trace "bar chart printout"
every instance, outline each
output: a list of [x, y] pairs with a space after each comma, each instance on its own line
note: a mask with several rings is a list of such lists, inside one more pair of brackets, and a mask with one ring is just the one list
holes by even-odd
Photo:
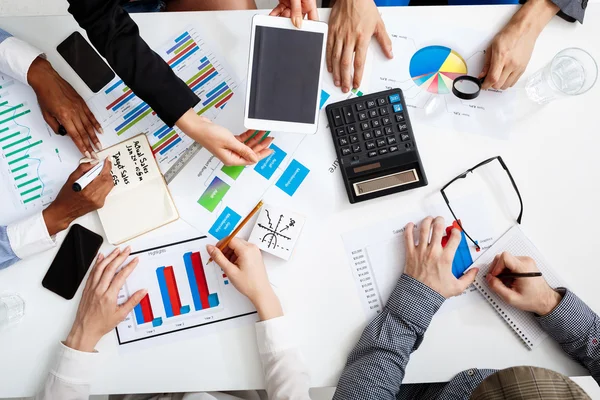
[[215, 263], [205, 264], [209, 257], [205, 249], [207, 238], [203, 237], [163, 247], [139, 252], [131, 254], [140, 258], [139, 265], [128, 279], [119, 296], [120, 301], [124, 301], [139, 289], [147, 289], [148, 293], [125, 320], [117, 328], [119, 343], [122, 345], [190, 328], [194, 328], [253, 315], [255, 311], [250, 302], [231, 285], [226, 285], [222, 278], [223, 272]]
[[0, 194], [0, 223], [5, 224], [30, 215], [34, 212], [42, 209], [53, 201], [69, 175], [77, 166], [81, 155], [70, 139], [54, 134], [43, 118], [35, 94], [31, 88], [0, 73]]

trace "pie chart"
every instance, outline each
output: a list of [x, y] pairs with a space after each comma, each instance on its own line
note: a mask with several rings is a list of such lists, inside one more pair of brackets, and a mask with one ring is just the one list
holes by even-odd
[[415, 84], [426, 91], [437, 94], [447, 94], [451, 92], [452, 82], [459, 76], [467, 74], [467, 66], [465, 61], [461, 55], [455, 51], [445, 46], [434, 45], [425, 47], [418, 50], [411, 58], [409, 68], [410, 75]]

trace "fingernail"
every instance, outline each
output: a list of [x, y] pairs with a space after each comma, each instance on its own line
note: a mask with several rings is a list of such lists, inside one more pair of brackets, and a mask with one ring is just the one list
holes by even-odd
[[344, 93], [346, 93], [350, 90], [349, 89], [348, 87], [344, 87], [343, 90]]
[[297, 28], [301, 28], [302, 24], [302, 18], [298, 17], [294, 17], [293, 19], [293, 23]]
[[85, 151], [84, 154], [86, 157], [86, 158], [90, 159], [88, 158], [92, 158], [89, 152], [90, 151]]
[[209, 254], [210, 255], [212, 256], [213, 251], [214, 253], [215, 247], [216, 246], [211, 245], [207, 245], [207, 247], [206, 247]]
[[100, 142], [96, 142], [95, 144], [97, 148], [97, 149], [102, 150], [103, 150], [103, 147], [101, 143]]
[[338, 87], [340, 86], [340, 82], [339, 80], [335, 80], [334, 83], [335, 86]]
[[112, 252], [113, 254], [116, 253], [120, 252], [120, 249], [119, 248], [115, 248]]
[[102, 134], [105, 132], [103, 130], [101, 126], [98, 130], [99, 133]]
[[97, 152], [92, 152], [91, 154], [94, 159], [99, 160], [99, 158], [97, 154], [95, 153]]

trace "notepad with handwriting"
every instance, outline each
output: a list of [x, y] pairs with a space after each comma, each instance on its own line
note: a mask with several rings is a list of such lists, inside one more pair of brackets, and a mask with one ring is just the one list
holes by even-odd
[[[515, 226], [508, 231], [470, 267], [476, 267], [480, 269], [475, 280], [474, 285], [496, 311], [531, 350], [545, 339], [547, 335], [536, 320], [533, 313], [522, 311], [506, 303], [490, 289], [485, 278], [496, 255], [506, 251], [515, 256], [529, 256], [535, 261], [544, 278], [552, 288], [565, 286], [563, 282], [551, 268], [540, 252], [526, 236], [518, 226]], [[519, 278], [523, 279], [538, 279], [536, 278]]]
[[97, 153], [100, 158], [109, 158], [112, 163], [112, 174], [115, 187], [107, 197], [104, 207], [97, 211], [109, 242], [116, 245], [129, 240], [174, 221], [179, 218], [178, 212], [153, 154], [147, 138], [142, 134]]

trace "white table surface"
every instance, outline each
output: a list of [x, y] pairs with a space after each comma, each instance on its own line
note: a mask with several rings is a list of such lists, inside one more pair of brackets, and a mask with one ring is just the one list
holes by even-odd
[[[600, 311], [600, 298], [597, 294], [598, 261], [595, 256], [600, 216], [596, 209], [600, 201], [600, 138], [597, 125], [600, 101], [600, 84], [581, 97], [550, 104], [533, 118], [516, 126], [509, 142], [439, 129], [423, 124], [413, 124], [429, 180], [427, 188], [347, 207], [331, 215], [302, 247], [312, 249], [297, 255], [286, 267], [286, 278], [279, 288], [287, 312], [293, 319], [314, 386], [332, 386], [336, 384], [347, 355], [364, 326], [363, 312], [339, 234], [413, 208], [452, 177], [488, 156], [502, 155], [519, 184], [525, 205], [523, 227], [531, 238], [575, 291], [596, 311]], [[93, 384], [94, 394], [262, 388], [264, 384], [252, 326], [227, 331], [124, 355], [117, 353], [115, 334], [110, 333], [97, 346], [103, 356], [103, 364]], [[546, 367], [571, 375], [586, 375], [586, 371], [567, 358], [553, 341], [548, 340], [536, 351], [527, 351], [494, 313], [476, 313], [467, 308], [435, 317], [421, 347], [412, 357], [407, 369], [405, 382], [445, 381], [460, 371], [472, 367], [499, 368], [526, 364]], [[41, 287], [41, 281], [55, 253], [51, 250], [0, 272], [0, 289], [20, 293], [26, 301], [26, 316], [19, 325], [0, 334], [0, 397], [32, 395], [44, 379], [58, 342], [66, 337], [75, 313], [81, 289], [74, 301], [64, 301]], [[134, 15], [143, 36], [151, 45], [157, 46], [189, 23], [200, 23], [205, 32], [219, 32], [210, 39], [228, 59], [239, 76], [245, 76], [251, 12], [216, 13], [175, 13]], [[0, 26], [44, 50], [55, 68], [86, 98], [92, 94], [56, 52], [55, 47], [78, 26], [70, 16], [51, 17], [0, 17]], [[528, 74], [544, 65], [558, 50], [573, 46], [583, 47], [600, 61], [600, 5], [589, 4], [585, 25], [570, 24], [555, 18], [539, 38], [528, 69]], [[386, 11], [394, 14], [397, 22], [422, 21], [423, 25], [449, 22], [491, 33], [500, 28], [516, 9], [511, 6], [476, 6], [467, 8], [457, 7], [400, 8]], [[82, 218], [80, 223], [98, 232], [102, 230], [94, 214]], [[450, 163], [450, 153], [460, 156], [461, 162]], [[320, 16], [325, 20], [329, 13], [322, 11]]]

